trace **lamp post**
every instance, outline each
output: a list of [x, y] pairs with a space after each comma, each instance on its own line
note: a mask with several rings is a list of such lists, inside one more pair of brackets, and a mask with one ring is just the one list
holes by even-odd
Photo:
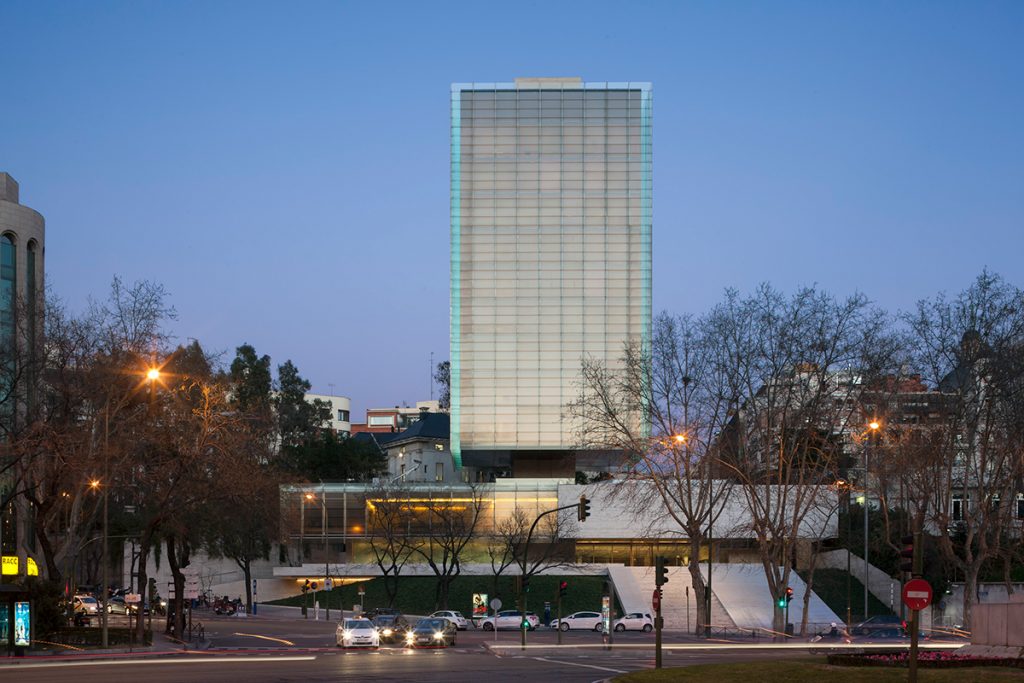
[[[325, 576], [324, 582], [325, 596], [325, 619], [329, 620], [330, 616], [329, 608], [330, 598], [330, 594], [327, 590], [327, 582], [330, 578], [329, 569], [329, 554], [327, 534], [327, 512], [325, 494], [325, 486], [321, 480], [321, 495], [319, 500], [321, 507], [322, 514], [321, 518], [322, 534], [322, 541], [324, 552]], [[305, 493], [305, 500], [311, 501], [316, 500], [316, 496], [311, 493]]]
[[869, 524], [868, 505], [870, 441], [881, 425], [876, 419], [868, 424], [869, 431], [864, 445], [864, 488], [863, 503], [864, 543], [864, 592], [863, 596], [864, 608], [863, 619], [868, 619], [869, 597]]

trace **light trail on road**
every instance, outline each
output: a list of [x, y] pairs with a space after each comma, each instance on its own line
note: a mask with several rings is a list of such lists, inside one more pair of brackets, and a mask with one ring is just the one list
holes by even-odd
[[[909, 650], [909, 643], [867, 643], [861, 644], [851, 643], [829, 644], [797, 643], [735, 643], [724, 643], [663, 644], [662, 649], [676, 651], [717, 651], [760, 650], [769, 651], [792, 650], [796, 651], [805, 650], [819, 651], [848, 650], [862, 651], [873, 650]], [[524, 646], [520, 644], [496, 645], [487, 644], [486, 647], [493, 652], [507, 654], [517, 651], [528, 650], [653, 650], [655, 646], [651, 643], [636, 644], [632, 643], [615, 644], [611, 645], [582, 643], [583, 644], [529, 644]], [[964, 647], [966, 643], [931, 643], [918, 645], [920, 650], [952, 650]]]
[[276, 642], [289, 646], [293, 646], [296, 644], [289, 640], [256, 634], [240, 633], [237, 632], [232, 635], [239, 636], [257, 638], [259, 639]]
[[300, 655], [263, 655], [259, 656], [211, 657], [175, 657], [136, 659], [46, 662], [31, 662], [12, 664], [0, 666], [0, 670], [11, 669], [15, 670], [91, 666], [130, 666], [192, 664], [266, 663], [279, 663], [285, 661], [311, 661], [317, 658], [313, 655], [304, 656]]

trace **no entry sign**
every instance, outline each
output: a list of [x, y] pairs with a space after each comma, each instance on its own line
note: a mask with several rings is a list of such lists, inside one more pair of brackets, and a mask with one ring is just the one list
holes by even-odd
[[910, 610], [921, 610], [930, 605], [933, 597], [933, 593], [932, 588], [928, 582], [922, 579], [913, 579], [905, 584], [903, 588], [902, 595], [903, 602]]

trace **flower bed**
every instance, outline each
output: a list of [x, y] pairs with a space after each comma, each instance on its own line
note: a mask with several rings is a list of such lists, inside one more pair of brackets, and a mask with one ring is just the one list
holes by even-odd
[[[982, 657], [943, 651], [926, 651], [918, 653], [918, 666], [922, 668], [949, 668], [995, 666], [1024, 668], [1024, 660], [1015, 658], [1002, 658]], [[829, 665], [846, 666], [908, 667], [909, 652], [902, 651], [891, 653], [863, 654], [828, 654]]]

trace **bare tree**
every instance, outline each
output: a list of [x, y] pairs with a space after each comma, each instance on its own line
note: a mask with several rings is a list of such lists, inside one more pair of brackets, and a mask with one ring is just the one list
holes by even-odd
[[[864, 297], [857, 295], [841, 300], [809, 287], [788, 298], [765, 284], [747, 299], [731, 291], [708, 319], [708, 334], [717, 340], [714, 363], [723, 396], [731, 396], [737, 409], [719, 440], [718, 458], [741, 490], [750, 513], [746, 529], [754, 534], [771, 594], [779, 598], [789, 584], [802, 538], [806, 538], [808, 529], [824, 527], [835, 510], [835, 483], [843, 473], [844, 452], [850, 435], [861, 433], [859, 399], [866, 376], [888, 360], [874, 355], [887, 347], [888, 317], [871, 308]], [[776, 606], [772, 628], [780, 634], [784, 626], [784, 609]]]
[[484, 505], [484, 498], [474, 486], [465, 491], [460, 491], [458, 498], [451, 493], [447, 495], [431, 493], [422, 506], [426, 508], [418, 523], [424, 533], [423, 542], [413, 545], [414, 552], [421, 556], [437, 577], [436, 609], [447, 608], [451, 583], [461, 572], [464, 549], [477, 535], [478, 525]]
[[563, 553], [562, 540], [573, 528], [566, 515], [560, 520], [554, 515], [543, 517], [539, 522], [530, 541], [530, 552], [528, 558], [526, 544], [528, 535], [534, 520], [525, 509], [517, 505], [510, 516], [499, 519], [486, 547], [492, 570], [492, 594], [497, 595], [499, 577], [506, 571], [514, 566], [518, 569], [520, 575], [528, 579], [551, 569], [571, 564], [572, 559]]
[[963, 611], [965, 625], [969, 625], [981, 570], [986, 561], [1000, 557], [1013, 519], [1015, 500], [1023, 472], [1021, 452], [1021, 395], [1024, 388], [1024, 292], [985, 271], [967, 289], [951, 300], [942, 295], [919, 304], [915, 312], [905, 316], [913, 335], [916, 366], [926, 381], [945, 395], [946, 417], [932, 439], [933, 453], [924, 471], [930, 480], [932, 496], [928, 515], [944, 558], [965, 575]]
[[[583, 360], [579, 398], [568, 407], [578, 426], [578, 440], [582, 447], [622, 451], [624, 462], [624, 479], [617, 484], [614, 495], [626, 500], [626, 508], [646, 512], [653, 506], [663, 512], [690, 545], [689, 573], [697, 604], [696, 630], [711, 622], [706, 610], [706, 583], [697, 560], [708, 541], [709, 529], [720, 515], [731, 488], [731, 481], [715, 477], [716, 439], [725, 426], [735, 404], [731, 394], [722, 390], [726, 377], [716, 362], [715, 340], [708, 336], [707, 323], [687, 316], [675, 317], [663, 313], [656, 319], [649, 348], [635, 342], [627, 344], [618, 366], [609, 367], [591, 359]], [[658, 534], [665, 534], [663, 518], [659, 514], [656, 521]]]
[[393, 606], [397, 596], [399, 576], [411, 557], [418, 541], [412, 534], [413, 528], [413, 517], [407, 500], [409, 496], [404, 490], [385, 486], [376, 490], [372, 499], [367, 501], [368, 515], [367, 524], [371, 550], [377, 564], [381, 571], [383, 583], [389, 606]]

